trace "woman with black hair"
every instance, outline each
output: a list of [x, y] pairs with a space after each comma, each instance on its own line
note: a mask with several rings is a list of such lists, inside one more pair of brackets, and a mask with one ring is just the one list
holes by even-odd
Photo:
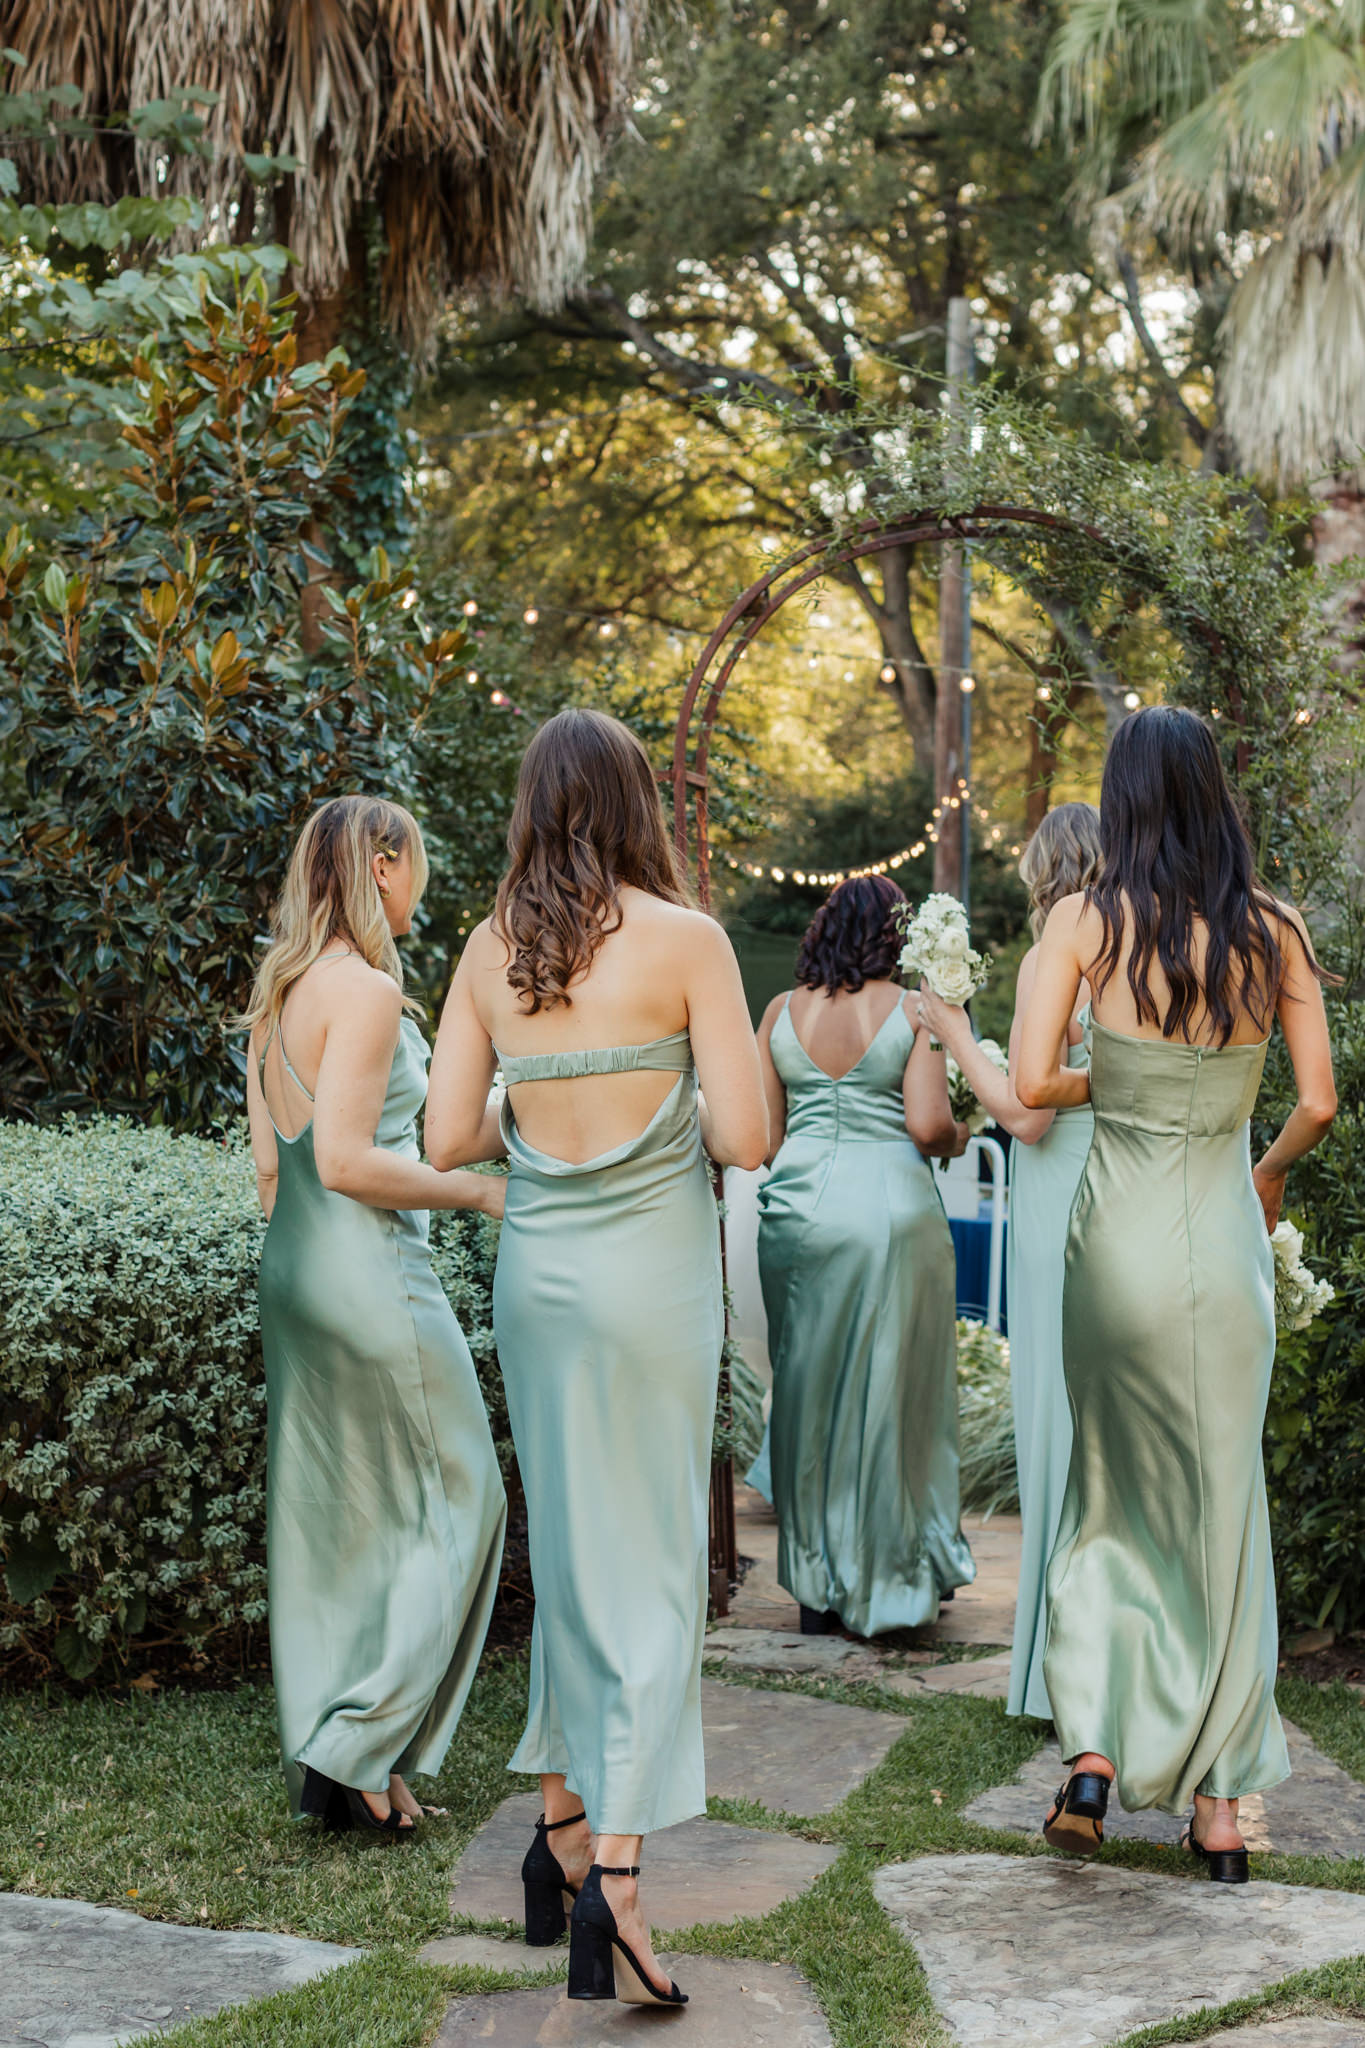
[[955, 1261], [951, 1235], [927, 1157], [957, 1155], [968, 1139], [949, 1107], [945, 1058], [916, 1023], [894, 978], [900, 945], [893, 917], [903, 892], [885, 876], [866, 876], [840, 883], [817, 913], [801, 944], [796, 988], [770, 1003], [758, 1033], [769, 1111], [772, 1173], [760, 1193], [759, 1262], [773, 1366], [771, 1457], [774, 1505], [779, 1519], [778, 1578], [801, 1605], [803, 1632], [822, 1632], [841, 1623], [863, 1637], [933, 1621], [942, 1598], [975, 1575], [960, 1525], [955, 1332]]
[[[1290, 1767], [1274, 1701], [1278, 1633], [1261, 1442], [1275, 1343], [1272, 1248], [1288, 1167], [1322, 1140], [1337, 1105], [1320, 979], [1302, 919], [1260, 885], [1212, 734], [1192, 712], [1156, 706], [1126, 720], [1111, 744], [1102, 786], [1100, 877], [1050, 911], [1023, 1031], [1016, 1090], [1026, 1106], [1059, 1108], [1091, 1099], [1096, 1128], [1071, 1215], [1063, 1312], [1063, 1356], [1075, 1436], [1058, 1536], [1048, 1572], [1047, 1689], [1069, 1774], [1043, 1826], [1051, 1845], [1081, 1855], [1098, 1847], [1111, 1783], [1126, 1809], [1195, 1810], [1182, 1840], [1217, 1880], [1243, 1883], [1248, 1873], [1237, 1800], [1286, 1778]], [[1254, 1170], [1248, 1133], [1271, 1031], [1278, 1018], [1293, 1062], [1299, 1103]], [[1092, 1068], [1065, 1070], [1059, 1057], [1082, 981], [1092, 990]]]

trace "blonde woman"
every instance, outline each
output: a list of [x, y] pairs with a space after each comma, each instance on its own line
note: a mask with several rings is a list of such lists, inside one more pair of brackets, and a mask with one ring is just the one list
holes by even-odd
[[[249, 1007], [248, 1107], [258, 1187], [268, 1226], [260, 1265], [259, 1298], [268, 1394], [267, 1547], [271, 1647], [285, 1775], [294, 1809], [383, 1840], [410, 1839], [424, 1812], [406, 1784], [407, 1773], [438, 1771], [459, 1719], [486, 1633], [501, 1557], [506, 1498], [469, 1349], [430, 1265], [426, 1211], [462, 1207], [500, 1214], [502, 1179], [422, 1164], [414, 1121], [425, 1102], [428, 1049], [413, 1016], [394, 939], [408, 931], [428, 870], [418, 825], [404, 808], [382, 799], [351, 795], [326, 802], [306, 824], [293, 854]], [[502, 1150], [492, 1123], [470, 1156], [487, 1159]]]
[[[1043, 1672], [1046, 1570], [1059, 1522], [1071, 1449], [1072, 1429], [1062, 1365], [1062, 1300], [1068, 1218], [1094, 1130], [1088, 1101], [1053, 1110], [1024, 1108], [1013, 1085], [1023, 1021], [1034, 985], [1041, 932], [1054, 903], [1090, 888], [1100, 871], [1099, 812], [1092, 804], [1068, 803], [1047, 814], [1026, 846], [1019, 871], [1028, 890], [1034, 943], [1019, 966], [1007, 1076], [982, 1055], [965, 1012], [925, 994], [923, 1014], [997, 1123], [1011, 1134], [1007, 1285], [1012, 1389], [1022, 1524], [1020, 1571], [1007, 1712], [1052, 1718]], [[1067, 1031], [1067, 1065], [1077, 1069], [1088, 1064], [1086, 985], [1081, 985]]]

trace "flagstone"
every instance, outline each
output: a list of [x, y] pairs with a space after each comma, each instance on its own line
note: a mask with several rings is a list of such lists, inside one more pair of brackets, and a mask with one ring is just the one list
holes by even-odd
[[524, 1977], [555, 1972], [562, 1975], [567, 1967], [567, 1948], [562, 1944], [551, 1947], [527, 1947], [522, 1939], [475, 1934], [443, 1936], [428, 1943], [418, 1951], [418, 1960], [432, 1965], [486, 1969]]
[[905, 1671], [887, 1673], [880, 1681], [886, 1688], [910, 1698], [925, 1692], [989, 1699], [1005, 1699], [1008, 1693], [1011, 1659], [1007, 1656], [968, 1658], [952, 1663], [936, 1663]]
[[431, 2048], [566, 2048], [615, 2048], [616, 2043], [639, 2042], [646, 2032], [682, 2030], [690, 2048], [831, 2048], [831, 2035], [805, 1981], [787, 1965], [686, 1955], [674, 1958], [661, 1953], [660, 1958], [688, 1994], [689, 2004], [675, 2015], [614, 2002], [570, 2002], [559, 1988], [513, 1991], [454, 2000]]
[[1060, 1858], [984, 1855], [928, 1857], [878, 1870], [873, 1879], [877, 1899], [917, 1952], [939, 2011], [960, 2048], [1097, 2048], [1143, 2026], [1208, 2009], [1257, 1992], [1296, 1972], [1365, 1950], [1365, 1897], [1319, 1888], [1281, 1886], [1259, 1882], [1235, 1888]]
[[[1262, 1794], [1251, 1795], [1241, 1802], [1240, 1817], [1246, 1843], [1253, 1851], [1319, 1855], [1342, 1859], [1365, 1856], [1365, 1788], [1322, 1753], [1304, 1732], [1288, 1721], [1284, 1724], [1292, 1769], [1291, 1778]], [[1037, 1835], [1043, 1815], [1065, 1773], [1057, 1745], [1051, 1741], [1026, 1763], [1017, 1780], [979, 1795], [965, 1809], [964, 1818], [986, 1827]], [[1173, 1844], [1178, 1838], [1180, 1823], [1175, 1817], [1154, 1810], [1128, 1814], [1112, 1806], [1104, 1826], [1110, 1837]]]
[[[880, 1678], [885, 1660], [871, 1644], [855, 1640], [841, 1634], [803, 1635], [794, 1630], [732, 1626], [712, 1629], [705, 1638], [704, 1657], [724, 1664], [727, 1669], [790, 1675], [836, 1676], [842, 1679]], [[918, 1660], [929, 1661], [933, 1652], [910, 1652]]]
[[269, 1933], [182, 1927], [80, 1902], [0, 1892], [0, 2048], [109, 2048], [180, 2022], [299, 1985], [355, 1959], [356, 1949]]
[[[644, 1876], [651, 1925], [663, 1930], [765, 1915], [807, 1889], [838, 1857], [837, 1846], [803, 1841], [799, 1837], [730, 1825], [700, 1817], [650, 1835]], [[478, 1921], [502, 1920], [520, 1925], [523, 1905], [519, 1871], [541, 1805], [537, 1794], [509, 1797], [473, 1836], [456, 1866], [452, 1911]], [[466, 1958], [423, 1951], [428, 1961], [454, 1961]], [[522, 1950], [521, 1954], [542, 1959], [532, 1967], [545, 1967], [546, 1950]]]
[[701, 1681], [708, 1796], [757, 1801], [774, 1811], [813, 1816], [827, 1813], [841, 1803], [885, 1757], [907, 1728], [901, 1716], [790, 1693], [727, 1685], [719, 1680]]

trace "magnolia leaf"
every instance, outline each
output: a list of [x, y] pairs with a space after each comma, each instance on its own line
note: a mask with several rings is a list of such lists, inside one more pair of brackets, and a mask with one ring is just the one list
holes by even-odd
[[30, 1536], [15, 1530], [7, 1539], [6, 1582], [10, 1597], [21, 1606], [28, 1606], [50, 1590], [68, 1564], [68, 1559], [49, 1532], [41, 1530]]

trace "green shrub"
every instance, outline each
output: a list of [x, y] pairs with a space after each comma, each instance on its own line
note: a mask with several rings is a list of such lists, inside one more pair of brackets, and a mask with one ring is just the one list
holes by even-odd
[[[40, 1671], [54, 1662], [76, 1678], [128, 1653], [133, 1642], [183, 1644], [192, 1659], [232, 1665], [265, 1617], [264, 1525], [265, 1395], [256, 1302], [256, 1269], [263, 1232], [244, 1133], [218, 1143], [98, 1116], [47, 1127], [0, 1125], [0, 1536], [6, 1568], [0, 1595], [0, 1670]], [[435, 1219], [436, 1265], [473, 1349], [505, 1470], [513, 1456], [491, 1330], [491, 1282], [497, 1230], [483, 1218], [444, 1215]]]
[[1018, 1513], [1019, 1505], [1008, 1340], [978, 1320], [957, 1321], [957, 1368], [959, 1411], [961, 1493], [963, 1509], [989, 1514], [993, 1512]]
[[[1306, 1234], [1305, 1259], [1317, 1276], [1330, 1280], [1338, 1294], [1325, 1315], [1303, 1332], [1280, 1335], [1265, 1435], [1266, 1464], [1281, 1618], [1287, 1624], [1332, 1625], [1339, 1633], [1365, 1626], [1365, 1002], [1334, 1001], [1328, 1004], [1341, 1110], [1325, 1144], [1291, 1171], [1286, 1212]], [[1283, 1040], [1276, 1036], [1258, 1109], [1256, 1143], [1266, 1143], [1294, 1103], [1293, 1076]]]

